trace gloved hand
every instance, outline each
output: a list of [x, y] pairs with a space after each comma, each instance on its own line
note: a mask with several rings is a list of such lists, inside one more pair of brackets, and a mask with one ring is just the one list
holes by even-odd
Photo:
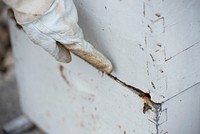
[[[84, 40], [83, 34], [81, 28], [77, 25], [78, 19], [76, 8], [72, 0], [55, 0], [50, 7], [42, 16], [38, 17], [32, 21], [25, 23], [21, 22], [22, 27], [32, 41], [40, 46], [50, 53], [55, 59], [61, 62], [70, 62], [71, 60], [70, 52], [71, 52], [78, 56], [99, 70], [107, 73], [111, 73], [112, 69], [112, 65], [110, 61], [103, 55], [94, 48], [91, 44]], [[15, 16], [18, 21], [22, 15], [24, 19], [20, 20], [26, 20], [26, 14], [19, 12], [15, 10]]]

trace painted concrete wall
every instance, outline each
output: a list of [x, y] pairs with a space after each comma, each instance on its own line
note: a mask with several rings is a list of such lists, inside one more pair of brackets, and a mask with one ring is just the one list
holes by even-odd
[[192, 133], [195, 134], [199, 134], [200, 132], [200, 115], [199, 117], [200, 109], [200, 96], [199, 98], [200, 92], [200, 84], [198, 83], [187, 89], [170, 99], [165, 101], [162, 106], [161, 118], [159, 124], [159, 134], [165, 134], [166, 131], [167, 133], [168, 134], [179, 134], [177, 133], [184, 134], [188, 134]]
[[[196, 134], [200, 133], [198, 126], [200, 126], [199, 118], [200, 108], [199, 94], [200, 70], [199, 72], [200, 64], [198, 57], [200, 56], [200, 31], [199, 0], [182, 0], [176, 1], [170, 0], [166, 1], [162, 0], [109, 0], [101, 0], [96, 1], [88, 0], [75, 0], [79, 15], [79, 23], [83, 30], [86, 40], [93, 44], [97, 49], [108, 57], [114, 63], [114, 70], [112, 74], [124, 82], [134, 86], [145, 92], [150, 93], [152, 100], [163, 104], [161, 108], [157, 110], [153, 108], [143, 113], [145, 100], [135, 94], [107, 76], [102, 74], [80, 59], [73, 55], [73, 62], [69, 64], [62, 64], [57, 62], [47, 53], [42, 49], [31, 42], [22, 31], [17, 29], [13, 21], [10, 21], [12, 38], [13, 49], [16, 60], [16, 68], [21, 97], [21, 103], [24, 113], [29, 117], [40, 127], [49, 134], [64, 134], [68, 133], [77, 134], [83, 133], [87, 134], [91, 133], [100, 134], [104, 133], [109, 134], [130, 134], [134, 133], [139, 134], [176, 134], [179, 132], [183, 134], [191, 133]], [[192, 113], [191, 117], [188, 113]]]
[[125, 1], [121, 0], [111, 1], [106, 0], [100, 1], [90, 1], [86, 0], [78, 1], [75, 0], [79, 14], [79, 22], [85, 34], [85, 37], [101, 51], [111, 59], [114, 64], [115, 69], [113, 73], [120, 78], [130, 84], [140, 88], [147, 92], [151, 92], [153, 99], [158, 102], [164, 101], [200, 81], [200, 74], [198, 70], [200, 66], [198, 59], [200, 51], [200, 25], [199, 23], [200, 19], [199, 12], [200, 0], [180, 0], [176, 2], [172, 0], [165, 1], [161, 0], [142, 1], [140, 0], [129, 0]]
[[156, 126], [152, 122], [148, 120], [148, 114], [143, 114], [143, 107], [144, 103], [142, 99], [106, 76], [102, 76], [102, 74], [88, 64], [74, 56], [72, 63], [64, 65], [56, 62], [49, 54], [39, 47], [31, 43], [28, 38], [24, 38], [25, 34], [21, 31], [17, 31], [13, 26], [13, 32], [18, 33], [14, 36], [13, 47], [16, 59], [16, 66], [21, 98], [21, 103], [24, 113], [29, 117], [40, 127], [46, 132], [50, 134], [63, 134], [70, 133], [75, 134], [86, 133], [84, 134], [92, 133], [100, 134], [105, 133], [136, 133], [140, 134], [147, 133], [156, 133]]

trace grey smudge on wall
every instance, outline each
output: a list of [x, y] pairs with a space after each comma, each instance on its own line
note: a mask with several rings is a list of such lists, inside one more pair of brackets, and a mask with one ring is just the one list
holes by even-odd
[[64, 66], [60, 65], [59, 64], [59, 68], [61, 76], [67, 85], [70, 85], [70, 82], [69, 82], [64, 74]]

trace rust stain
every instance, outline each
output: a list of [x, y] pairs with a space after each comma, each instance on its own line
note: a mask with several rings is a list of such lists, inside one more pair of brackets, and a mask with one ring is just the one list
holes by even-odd
[[67, 79], [65, 75], [64, 74], [64, 66], [60, 65], [59, 68], [61, 76], [67, 85], [71, 84], [70, 83]]
[[148, 110], [152, 110], [152, 107], [150, 106], [146, 103], [144, 103], [143, 111], [144, 115]]
[[141, 98], [142, 98], [144, 102], [144, 106], [146, 111], [151, 109], [154, 108], [157, 110], [159, 110], [161, 107], [161, 103], [157, 103], [152, 100], [151, 99], [151, 95], [148, 93], [144, 92], [141, 90], [137, 88], [127, 84], [111, 74], [107, 74], [108, 76], [123, 86], [127, 88], [131, 91], [136, 94]]

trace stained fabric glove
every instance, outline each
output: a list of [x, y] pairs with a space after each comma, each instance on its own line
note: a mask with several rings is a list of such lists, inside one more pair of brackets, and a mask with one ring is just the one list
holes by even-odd
[[[19, 11], [15, 10], [15, 16], [17, 20], [21, 25], [32, 41], [40, 46], [50, 53], [55, 59], [61, 62], [70, 62], [71, 60], [70, 52], [71, 52], [83, 59], [93, 66], [97, 68], [97, 69], [106, 73], [111, 73], [112, 69], [112, 65], [110, 61], [93, 47], [91, 44], [84, 40], [84, 37], [81, 28], [77, 25], [78, 19], [77, 12], [74, 4], [72, 0], [55, 0], [49, 8], [43, 15], [39, 15], [29, 14], [26, 17], [26, 14]], [[25, 0], [20, 0], [23, 1]]]

